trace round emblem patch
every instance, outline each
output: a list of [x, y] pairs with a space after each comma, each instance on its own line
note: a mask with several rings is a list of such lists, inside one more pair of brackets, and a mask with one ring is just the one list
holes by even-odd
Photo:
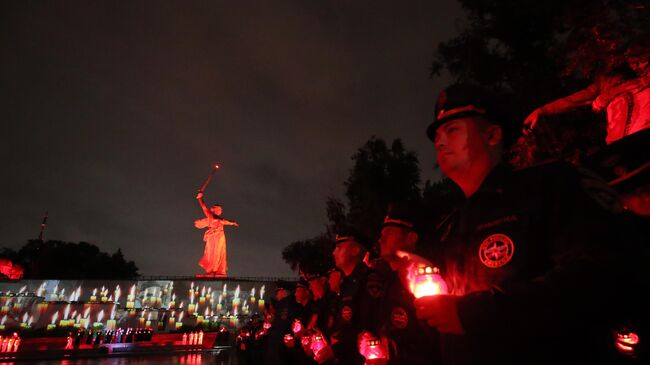
[[346, 321], [350, 321], [352, 317], [353, 313], [352, 309], [348, 306], [344, 306], [341, 310], [341, 315], [342, 319]]
[[498, 268], [508, 263], [512, 258], [514, 251], [514, 245], [512, 240], [507, 236], [503, 234], [493, 234], [486, 238], [481, 244], [479, 251], [479, 258], [483, 264], [490, 268]]
[[401, 329], [405, 328], [408, 324], [409, 319], [408, 315], [404, 309], [400, 307], [397, 307], [392, 310], [391, 315], [391, 321], [392, 325], [396, 328]]

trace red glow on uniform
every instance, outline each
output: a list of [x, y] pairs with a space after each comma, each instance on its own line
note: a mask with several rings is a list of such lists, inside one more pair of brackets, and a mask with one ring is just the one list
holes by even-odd
[[418, 268], [409, 274], [410, 289], [415, 298], [420, 298], [425, 296], [429, 296], [443, 294], [448, 294], [448, 288], [446, 283], [442, 277], [441, 277], [437, 268], [428, 266]]

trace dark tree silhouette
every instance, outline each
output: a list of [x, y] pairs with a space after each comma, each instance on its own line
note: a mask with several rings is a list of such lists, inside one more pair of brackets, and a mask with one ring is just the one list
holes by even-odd
[[[584, 88], [597, 73], [608, 72], [622, 64], [624, 52], [629, 46], [648, 39], [650, 35], [648, 0], [459, 0], [467, 15], [458, 36], [439, 45], [432, 66], [432, 76], [446, 72], [459, 81], [476, 83], [500, 92], [510, 94], [511, 108], [522, 122], [527, 113], [548, 102]], [[512, 161], [520, 167], [551, 158], [563, 158], [578, 162], [584, 153], [588, 153], [604, 144], [604, 115], [595, 115], [586, 107], [577, 112], [552, 118], [547, 125], [519, 142], [514, 149], [516, 158]]]
[[372, 136], [352, 157], [354, 163], [346, 183], [345, 203], [341, 200], [333, 197], [327, 198], [326, 205], [328, 221], [325, 232], [311, 239], [293, 242], [283, 250], [283, 258], [293, 269], [304, 268], [308, 270], [312, 268], [329, 267], [333, 264], [331, 256], [333, 239], [337, 227], [343, 225], [350, 226], [372, 239], [377, 239], [389, 204], [396, 202], [408, 202], [419, 205], [421, 199], [419, 162], [415, 153], [407, 150], [399, 139], [393, 141], [390, 148], [384, 140]]
[[16, 251], [5, 247], [0, 256], [22, 265], [25, 270], [25, 278], [42, 279], [46, 278], [67, 279], [85, 278], [92, 279], [132, 279], [138, 277], [138, 269], [133, 261], [126, 261], [120, 249], [111, 255], [102, 251], [96, 246], [87, 242], [71, 243], [73, 242], [29, 240], [27, 244]]

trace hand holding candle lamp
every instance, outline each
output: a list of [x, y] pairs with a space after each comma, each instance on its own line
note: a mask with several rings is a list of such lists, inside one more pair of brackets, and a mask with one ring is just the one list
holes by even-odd
[[409, 288], [415, 299], [414, 303], [417, 318], [425, 321], [429, 326], [434, 327], [441, 333], [463, 334], [464, 330], [458, 316], [457, 303], [457, 296], [448, 295], [448, 288], [445, 282], [440, 275], [438, 270], [427, 260], [417, 255], [399, 250], [397, 254], [400, 258], [405, 259], [405, 263], [400, 270], [400, 277], [405, 287]]
[[313, 354], [313, 358], [317, 363], [322, 364], [326, 363], [335, 359], [335, 356], [332, 348], [327, 342], [324, 336], [320, 332], [316, 331], [311, 337], [310, 345], [310, 349]]
[[358, 348], [359, 352], [366, 360], [365, 364], [368, 365], [374, 364], [375, 365], [380, 365], [387, 364], [388, 358], [388, 353], [387, 346], [378, 338], [368, 331], [365, 331], [359, 335]]
[[303, 328], [301, 321], [298, 319], [293, 320], [292, 329], [293, 334], [297, 336], [302, 332]]
[[397, 251], [397, 255], [402, 259], [402, 265], [399, 270], [399, 276], [406, 288], [408, 288], [415, 298], [444, 294], [448, 294], [448, 288], [446, 283], [440, 274], [439, 269], [435, 267], [427, 260], [417, 255], [403, 251]]
[[285, 334], [284, 339], [284, 343], [287, 348], [294, 348], [295, 344], [293, 335], [291, 334]]

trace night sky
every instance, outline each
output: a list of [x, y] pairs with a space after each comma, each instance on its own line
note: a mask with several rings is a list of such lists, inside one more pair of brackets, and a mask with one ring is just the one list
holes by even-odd
[[202, 272], [197, 263], [203, 253], [202, 230], [195, 229], [192, 222], [203, 215], [194, 197], [215, 161], [222, 165], [206, 192], [206, 204], [222, 203], [225, 217], [240, 222], [240, 228], [226, 227], [230, 276], [288, 276], [292, 274], [281, 258], [281, 249], [293, 241], [310, 237], [324, 231], [326, 196], [342, 196], [354, 152], [373, 135], [390, 141], [399, 137], [420, 156], [423, 180], [440, 178], [434, 167], [434, 151], [424, 132], [432, 116], [435, 97], [448, 80], [428, 77], [435, 45], [456, 35], [460, 7], [454, 0], [422, 1], [175, 1], [4, 1], [0, 3], [0, 160], [3, 172], [0, 181], [0, 246], [17, 248], [38, 235], [40, 223], [46, 208], [50, 213], [45, 239], [90, 242], [111, 253], [119, 248], [147, 275], [191, 275]]

